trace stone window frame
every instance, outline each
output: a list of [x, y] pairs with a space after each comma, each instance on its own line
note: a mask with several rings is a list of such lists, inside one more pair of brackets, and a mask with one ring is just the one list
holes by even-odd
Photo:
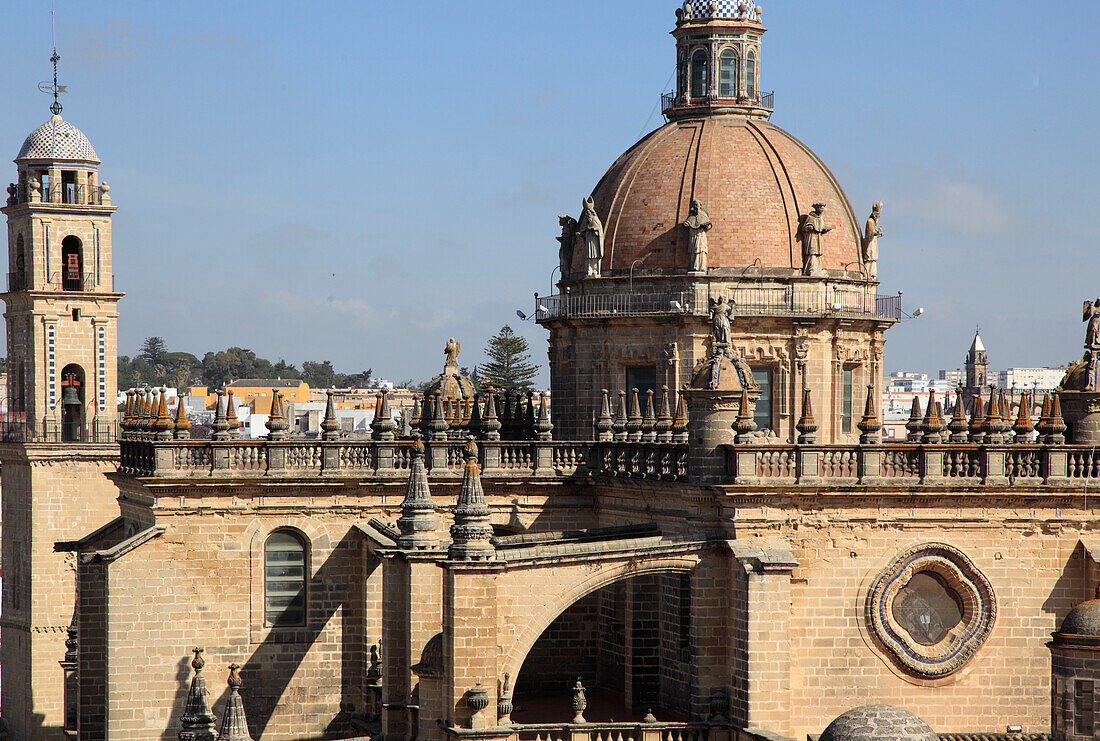
[[[719, 46], [717, 55], [716, 80], [720, 97], [724, 99], [740, 99], [744, 94], [744, 66], [745, 52], [742, 44], [726, 42]], [[727, 51], [733, 51], [735, 62], [734, 94], [730, 96], [721, 96], [721, 85], [722, 59]]]
[[[997, 611], [996, 595], [989, 580], [961, 550], [944, 543], [922, 543], [902, 551], [874, 579], [867, 593], [864, 609], [867, 628], [875, 641], [906, 674], [922, 680], [934, 680], [948, 677], [965, 667], [989, 637], [996, 623]], [[963, 607], [962, 621], [949, 631], [943, 640], [933, 646], [922, 646], [912, 639], [907, 630], [896, 622], [893, 616], [893, 600], [914, 575], [921, 572], [934, 572], [956, 593]]]
[[[323, 627], [325, 621], [316, 615], [311, 584], [318, 564], [318, 553], [326, 554], [330, 551], [329, 535], [306, 517], [280, 517], [254, 522], [246, 532], [245, 537], [249, 545], [250, 601], [250, 643], [257, 644], [265, 642], [274, 634], [281, 643], [310, 643]], [[265, 605], [265, 545], [269, 537], [278, 530], [292, 531], [301, 538], [305, 546], [305, 568], [306, 578], [304, 606], [305, 626], [274, 626], [266, 624]]]
[[[713, 68], [710, 45], [698, 44], [690, 47], [688, 57], [688, 98], [692, 100], [699, 100], [707, 98], [712, 87]], [[696, 60], [702, 53], [706, 67], [706, 72], [703, 82], [703, 91], [701, 95], [696, 93]]]

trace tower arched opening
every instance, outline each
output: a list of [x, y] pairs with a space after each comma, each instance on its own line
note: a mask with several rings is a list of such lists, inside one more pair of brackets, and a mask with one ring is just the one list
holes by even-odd
[[25, 248], [23, 234], [18, 234], [16, 242], [16, 247], [15, 270], [9, 290], [14, 291], [26, 289], [26, 271]]
[[62, 289], [66, 291], [81, 291], [83, 286], [83, 247], [82, 242], [78, 237], [70, 235], [64, 238], [62, 245]]
[[61, 420], [62, 424], [61, 437], [63, 442], [79, 442], [83, 440], [85, 409], [85, 374], [83, 368], [76, 364], [69, 364], [62, 369], [61, 376], [62, 399]]
[[737, 98], [740, 94], [740, 61], [738, 51], [733, 48], [724, 49], [720, 56], [719, 75], [720, 97], [727, 99]]
[[526, 656], [515, 680], [513, 722], [525, 724], [569, 721], [574, 686], [579, 677], [585, 688], [587, 708], [583, 714], [588, 722], [640, 722], [649, 710], [663, 720], [687, 720], [690, 716], [693, 687], [692, 659], [696, 649], [691, 639], [691, 573], [682, 571], [661, 571], [619, 580], [579, 598], [545, 629]]

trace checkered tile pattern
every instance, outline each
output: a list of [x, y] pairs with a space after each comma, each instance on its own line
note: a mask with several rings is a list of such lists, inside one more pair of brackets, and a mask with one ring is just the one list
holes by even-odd
[[73, 160], [98, 163], [98, 158], [91, 144], [82, 132], [59, 116], [55, 116], [32, 132], [25, 141], [16, 160]]
[[[739, 8], [742, 4], [742, 0], [687, 0], [685, 7], [689, 19], [718, 18], [740, 18], [744, 16]], [[748, 7], [744, 17], [752, 18], [756, 18], [756, 4], [751, 0], [747, 0], [743, 3]], [[711, 8], [712, 3], [717, 5], [717, 11], [712, 13]]]

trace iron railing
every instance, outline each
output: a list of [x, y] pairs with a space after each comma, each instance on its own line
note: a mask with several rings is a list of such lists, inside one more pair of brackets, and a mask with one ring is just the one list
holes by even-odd
[[535, 316], [537, 323], [560, 318], [569, 318], [690, 314], [698, 316], [708, 316], [710, 309], [710, 300], [724, 298], [734, 304], [736, 315], [757, 316], [836, 316], [900, 321], [903, 317], [901, 295], [879, 296], [871, 290], [847, 284], [826, 284], [755, 286], [726, 289], [708, 289], [704, 286], [695, 292], [570, 294], [535, 297]]
[[683, 109], [696, 107], [719, 106], [740, 106], [761, 108], [774, 112], [774, 91], [771, 92], [759, 92], [754, 95], [742, 96], [687, 97], [682, 98], [675, 92], [666, 93], [661, 95], [661, 105], [662, 113], [666, 114], [674, 109]]
[[[48, 203], [68, 205], [91, 205], [96, 206], [103, 205], [102, 198], [102, 193], [98, 187], [89, 188], [86, 184], [66, 184], [59, 183], [39, 189], [40, 203]], [[17, 185], [14, 195], [14, 203], [18, 204], [30, 202], [31, 188], [26, 183]]]
[[117, 440], [119, 431], [117, 423], [94, 420], [88, 424], [66, 425], [57, 419], [37, 420], [25, 413], [9, 413], [0, 416], [0, 441], [7, 443], [48, 443], [52, 444], [75, 443], [109, 444]]

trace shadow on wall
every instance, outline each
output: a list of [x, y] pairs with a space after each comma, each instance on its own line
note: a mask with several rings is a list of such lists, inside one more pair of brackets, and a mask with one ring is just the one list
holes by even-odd
[[[351, 731], [350, 716], [365, 707], [365, 676], [367, 664], [366, 605], [363, 595], [367, 579], [379, 564], [373, 562], [368, 564], [363, 536], [352, 528], [337, 543], [324, 563], [315, 570], [307, 586], [309, 616], [305, 627], [270, 631], [247, 660], [241, 662], [242, 697], [250, 734], [256, 740], [263, 736], [277, 708], [289, 704], [315, 704], [309, 695], [316, 685], [299, 680], [292, 689], [291, 682], [335, 616], [341, 615], [341, 634], [336, 646], [328, 647], [324, 653], [339, 655], [339, 667], [318, 666], [315, 671], [328, 677], [338, 671], [341, 697], [338, 711], [327, 725], [323, 733], [326, 737], [338, 737]], [[179, 684], [170, 727], [162, 734], [163, 741], [175, 741], [190, 685], [190, 656], [180, 659]], [[228, 694], [226, 667], [208, 664], [205, 673], [209, 694], [218, 698], [213, 704], [215, 715], [222, 718]], [[216, 652], [227, 658], [240, 647], [229, 647]], [[312, 660], [323, 661], [323, 657], [315, 655]]]

